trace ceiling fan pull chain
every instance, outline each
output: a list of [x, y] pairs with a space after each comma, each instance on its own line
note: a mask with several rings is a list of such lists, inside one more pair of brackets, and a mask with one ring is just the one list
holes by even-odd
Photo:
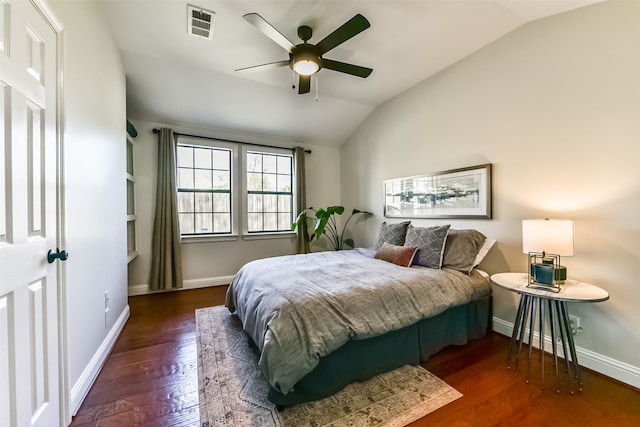
[[319, 78], [316, 74], [315, 79], [315, 86], [316, 92], [315, 101], [318, 102], [318, 90]]
[[296, 74], [294, 70], [292, 68], [292, 89], [295, 89], [296, 87], [295, 80], [296, 82]]

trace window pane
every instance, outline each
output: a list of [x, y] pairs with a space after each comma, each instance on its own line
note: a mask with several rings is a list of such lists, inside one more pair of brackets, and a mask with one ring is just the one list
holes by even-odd
[[264, 195], [264, 206], [263, 211], [266, 212], [277, 212], [277, 208], [278, 196], [276, 195]]
[[258, 194], [249, 194], [247, 199], [248, 211], [249, 212], [262, 212], [262, 202], [263, 196]]
[[250, 191], [262, 191], [262, 175], [259, 173], [248, 173], [247, 176], [247, 190]]
[[230, 175], [229, 171], [213, 171], [213, 188], [219, 190], [230, 190], [231, 188], [230, 179]]
[[195, 163], [194, 168], [212, 169], [212, 150], [208, 149], [196, 148], [194, 151]]
[[263, 174], [263, 187], [262, 191], [276, 191], [276, 175], [267, 174]]
[[291, 192], [291, 176], [289, 175], [277, 175], [277, 191], [282, 192]]
[[195, 193], [195, 212], [205, 212], [209, 213], [212, 212], [212, 197], [211, 193]]
[[247, 224], [249, 233], [250, 232], [256, 232], [263, 231], [262, 222], [262, 214], [257, 213], [249, 213], [248, 216], [248, 224]]
[[278, 214], [276, 213], [265, 213], [264, 216], [264, 230], [267, 231], [273, 231], [277, 230], [277, 220]]
[[202, 234], [203, 233], [213, 233], [213, 215], [210, 213], [205, 214], [203, 213], [196, 213], [195, 216], [195, 227], [196, 233]]
[[177, 153], [177, 167], [186, 167], [193, 168], [193, 149], [189, 147], [178, 146]]
[[276, 161], [277, 157], [276, 156], [268, 155], [264, 155], [263, 158], [263, 172], [268, 173], [276, 173]]
[[216, 212], [227, 212], [227, 213], [231, 211], [230, 206], [230, 195], [226, 194], [214, 193], [213, 198], [213, 211]]
[[192, 169], [188, 169], [180, 168], [178, 172], [178, 188], [185, 188], [190, 189], [194, 188], [194, 184], [193, 171]]
[[293, 221], [292, 219], [292, 215], [289, 213], [281, 213], [279, 214], [278, 215], [278, 230], [283, 230], [281, 231], [289, 230], [291, 229]]
[[194, 225], [193, 214], [179, 214], [179, 219], [180, 233], [183, 234], [193, 234], [194, 232]]
[[286, 195], [278, 195], [278, 212], [291, 212], [292, 210], [292, 196]]
[[247, 171], [250, 172], [262, 172], [262, 155], [259, 154], [249, 153], [247, 155]]
[[231, 231], [230, 215], [226, 213], [224, 214], [217, 213], [213, 215], [214, 221], [214, 233], [230, 233]]
[[282, 156], [278, 156], [277, 161], [277, 173], [282, 174], [286, 174], [290, 175], [291, 173], [292, 158], [290, 157]]
[[177, 196], [178, 207], [178, 211], [182, 213], [183, 212], [194, 212], [194, 197], [193, 193], [179, 192]]
[[220, 170], [230, 170], [230, 163], [231, 155], [230, 157], [231, 152], [228, 150], [213, 150], [213, 168]]
[[213, 188], [212, 185], [212, 170], [199, 170], [194, 170], [195, 178], [195, 188], [202, 189], [209, 189]]

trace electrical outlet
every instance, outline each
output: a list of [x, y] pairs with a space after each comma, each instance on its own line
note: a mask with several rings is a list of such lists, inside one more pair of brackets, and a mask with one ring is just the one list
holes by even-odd
[[582, 329], [580, 325], [580, 318], [577, 316], [573, 315], [569, 315], [570, 327], [571, 331], [573, 335], [579, 335], [582, 331]]

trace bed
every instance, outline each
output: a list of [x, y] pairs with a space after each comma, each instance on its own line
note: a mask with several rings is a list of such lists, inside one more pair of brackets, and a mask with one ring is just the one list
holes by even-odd
[[[239, 317], [250, 340], [260, 354], [259, 365], [270, 386], [269, 400], [281, 407], [323, 398], [333, 394], [355, 380], [363, 380], [406, 364], [419, 364], [445, 346], [465, 343], [486, 334], [490, 323], [491, 293], [488, 276], [476, 268], [449, 268], [445, 262], [446, 242], [451, 243], [449, 250], [455, 250], [448, 228], [444, 233], [438, 268], [427, 267], [424, 255], [430, 250], [424, 246], [411, 246], [409, 223], [403, 223], [408, 231], [402, 238], [403, 245], [389, 237], [380, 238], [376, 249], [359, 248], [349, 251], [325, 252], [269, 258], [251, 262], [242, 267], [227, 290], [226, 306]], [[471, 250], [476, 261], [476, 255], [485, 240], [482, 234]], [[384, 251], [390, 249], [393, 255], [385, 256]]]

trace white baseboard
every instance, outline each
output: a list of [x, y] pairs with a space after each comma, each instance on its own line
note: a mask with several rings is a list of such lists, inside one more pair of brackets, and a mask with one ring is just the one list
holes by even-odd
[[[175, 291], [210, 287], [230, 284], [235, 276], [231, 275], [232, 276], [223, 276], [195, 279], [183, 280], [183, 287], [171, 290], [171, 291]], [[168, 290], [151, 291], [148, 284], [141, 284], [143, 285], [128, 286], [128, 295], [133, 296], [142, 295], [160, 292], [165, 292]]]
[[78, 380], [71, 389], [70, 394], [70, 407], [72, 415], [75, 416], [77, 412], [89, 391], [103, 366], [108, 356], [130, 315], [130, 308], [128, 304], [124, 309], [85, 369]]
[[[637, 388], [640, 388], [640, 368], [617, 360], [578, 346], [575, 347], [579, 364], [587, 368]], [[493, 330], [501, 334], [511, 337], [513, 330], [514, 324], [493, 316]], [[543, 344], [546, 352], [552, 353], [552, 341], [550, 336], [545, 335]], [[539, 348], [539, 333], [534, 331], [534, 347]], [[561, 357], [563, 353], [561, 346], [558, 349], [558, 353]], [[528, 337], [528, 328], [526, 333]]]

